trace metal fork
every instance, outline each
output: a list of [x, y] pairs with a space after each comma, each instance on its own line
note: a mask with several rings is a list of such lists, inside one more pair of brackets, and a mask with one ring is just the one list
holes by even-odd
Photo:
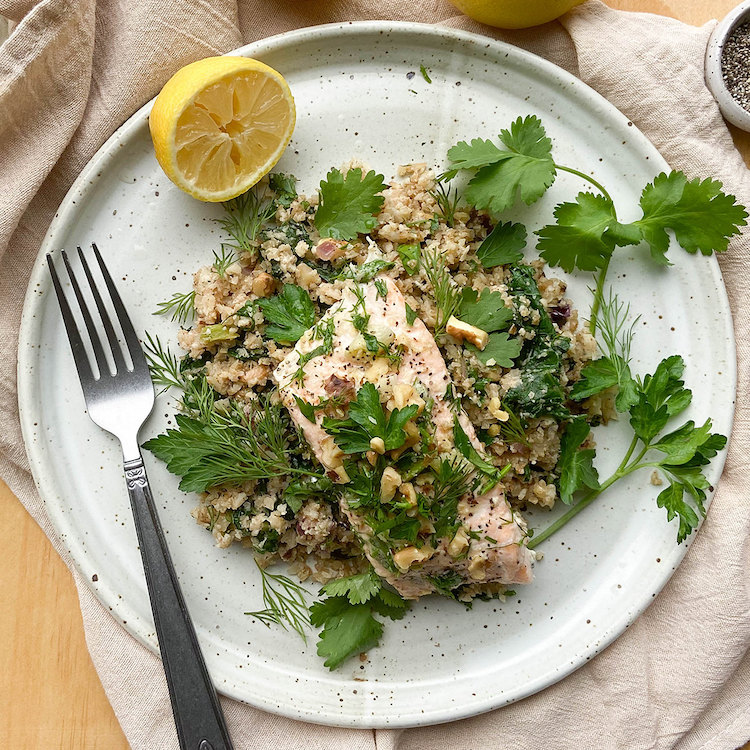
[[[78, 255], [105, 333], [98, 330], [65, 251], [60, 252], [85, 326], [80, 327], [67, 299], [51, 256], [47, 253], [47, 260], [90, 417], [100, 427], [117, 437], [122, 447], [126, 482], [132, 508], [154, 620], [181, 750], [232, 750], [232, 745], [215, 689], [209, 677], [172, 563], [150, 490], [138, 441], [139, 430], [154, 407], [154, 390], [145, 358], [132, 324], [97, 247], [94, 243], [92, 248], [123, 335], [125, 348], [132, 363], [128, 367], [112, 321], [82, 250], [78, 246]], [[81, 335], [88, 337], [98, 373], [91, 367]], [[115, 369], [112, 374], [104, 350], [109, 351]]]

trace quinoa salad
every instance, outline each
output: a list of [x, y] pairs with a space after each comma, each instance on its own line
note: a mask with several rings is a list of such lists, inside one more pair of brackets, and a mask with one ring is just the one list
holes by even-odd
[[[342, 327], [364, 294], [364, 316], [371, 318], [347, 352], [355, 370], [348, 379], [338, 367], [324, 373], [321, 392], [306, 391], [317, 420], [342, 420], [362, 383], [373, 383], [386, 415], [413, 405], [417, 413], [403, 425], [404, 440], [389, 452], [375, 436], [360, 459], [366, 471], [374, 470], [385, 524], [398, 519], [403, 529], [392, 526], [370, 539], [395, 569], [393, 583], [413, 565], [424, 567], [425, 549], [432, 555], [443, 541], [449, 557], [464, 558], [478, 533], [450, 518], [446, 526], [453, 537], [436, 538], [434, 510], [420, 511], [417, 496], [429, 495], [435, 482], [434, 455], [445, 455], [469, 474], [477, 473], [470, 460], [457, 451], [450, 434], [441, 453], [431, 424], [436, 401], [458, 407], [473, 433], [470, 446], [499, 474], [492, 492], [507, 499], [521, 534], [511, 543], [523, 547], [527, 532], [521, 513], [527, 505], [554, 506], [562, 420], [547, 412], [549, 404], [606, 419], [610, 399], [597, 397], [580, 406], [567, 397], [584, 364], [596, 355], [596, 343], [568, 298], [564, 281], [546, 275], [543, 260], [484, 268], [476, 253], [494, 226], [487, 213], [448, 204], [427, 164], [401, 166], [395, 179], [382, 191], [383, 203], [371, 232], [348, 241], [321, 236], [314, 222], [319, 195], [295, 195], [290, 178], [276, 174], [249, 199], [264, 194], [274, 211], [252, 251], [240, 254], [226, 266], [207, 265], [194, 273], [194, 325], [180, 329], [176, 338], [186, 354], [181, 366], [194, 378], [203, 378], [215, 393], [217, 410], [230, 401], [241, 409], [267, 398], [271, 404], [297, 405], [288, 399], [301, 358], [284, 334], [270, 329], [263, 303], [293, 289], [313, 319]], [[325, 466], [324, 488], [283, 475], [206, 489], [192, 514], [222, 548], [237, 542], [253, 550], [265, 566], [282, 559], [296, 577], [322, 582], [359, 572], [369, 565], [362, 540], [377, 522], [358, 528], [360, 515], [343, 511], [339, 496], [351, 481], [345, 467], [357, 453], [344, 453], [334, 439], [322, 438], [323, 459], [318, 463], [309, 442], [294, 430], [311, 423], [297, 409], [289, 423], [290, 447], [301, 461]], [[427, 331], [449, 377], [434, 396], [418, 377], [410, 383], [398, 377], [406, 346], [367, 303], [387, 283], [403, 312]], [[453, 576], [462, 598], [502, 591], [502, 570], [489, 571], [487, 543], [481, 539], [474, 566], [467, 564], [467, 577]], [[504, 328], [500, 338], [518, 359], [533, 363], [538, 356], [554, 356], [552, 388], [534, 373], [527, 377], [522, 361], [499, 361], [483, 354], [491, 340], [487, 329]], [[434, 292], [436, 282], [461, 292], [453, 314], [446, 317]], [[323, 339], [312, 325], [299, 339], [310, 353]], [[330, 352], [309, 358], [307, 367], [324, 366]], [[480, 326], [465, 321], [477, 315], [492, 319]], [[439, 582], [419, 588], [419, 594], [439, 590]], [[369, 346], [362, 334], [374, 337], [377, 343]], [[391, 480], [395, 491], [381, 489]], [[496, 579], [485, 582], [488, 571]]]
[[[656, 265], [667, 266], [668, 228], [688, 252], [723, 251], [748, 215], [714, 180], [690, 181], [680, 172], [659, 175], [642, 191], [643, 218], [623, 225], [604, 186], [577, 169], [557, 164], [540, 120], [530, 114], [500, 133], [501, 148], [488, 140], [461, 141], [448, 151], [449, 168], [441, 173], [423, 162], [402, 165], [391, 182], [356, 161], [328, 171], [318, 190], [300, 195], [295, 177], [275, 172], [248, 192], [223, 204], [222, 228], [225, 238], [211, 263], [195, 271], [192, 289], [160, 304], [158, 312], [181, 324], [174, 336], [183, 353], [176, 355], [157, 338], [146, 336], [153, 382], [179, 392], [178, 412], [167, 431], [144, 444], [198, 499], [192, 515], [222, 549], [239, 543], [253, 555], [261, 577], [265, 609], [246, 613], [264, 624], [292, 628], [304, 637], [310, 627], [322, 628], [317, 650], [331, 669], [377, 643], [384, 629], [380, 618], [401, 619], [414, 599], [436, 594], [470, 606], [475, 599], [502, 599], [516, 586], [532, 583], [538, 545], [571, 521], [614, 482], [645, 468], [681, 544], [698, 527], [710, 486], [703, 472], [727, 439], [690, 420], [668, 433], [667, 423], [690, 406], [692, 395], [682, 379], [685, 363], [680, 355], [665, 357], [649, 375], [632, 372], [630, 352], [638, 319], [605, 281], [610, 259], [618, 247], [644, 243]], [[595, 188], [555, 207], [553, 222], [534, 231], [536, 254], [524, 225], [502, 219], [519, 199], [532, 204], [550, 188], [558, 171], [569, 171]], [[623, 460], [611, 476], [599, 479], [592, 428], [625, 415], [634, 434]], [[590, 311], [584, 321], [561, 280], [547, 266], [594, 273]], [[550, 509], [560, 501], [569, 508], [540, 531], [529, 528], [523, 513], [531, 507]], [[269, 572], [275, 562], [298, 581], [317, 581], [325, 598], [308, 606], [309, 591], [285, 574]], [[691, 234], [687, 216], [703, 216], [699, 232]], [[450, 183], [461, 172], [471, 177], [462, 189]]]

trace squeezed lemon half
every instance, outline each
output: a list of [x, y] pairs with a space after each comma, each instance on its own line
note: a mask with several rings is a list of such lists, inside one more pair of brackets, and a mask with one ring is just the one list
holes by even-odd
[[296, 115], [293, 97], [286, 81], [276, 70], [256, 60], [242, 57], [224, 56], [205, 58], [183, 67], [167, 82], [157, 97], [149, 118], [149, 126], [158, 162], [166, 174], [178, 187], [200, 200], [215, 202], [228, 200], [246, 191], [260, 180], [278, 162], [292, 135]]

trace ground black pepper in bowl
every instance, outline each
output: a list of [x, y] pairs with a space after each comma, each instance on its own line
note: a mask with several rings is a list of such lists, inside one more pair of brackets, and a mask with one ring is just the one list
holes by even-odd
[[745, 110], [750, 111], [750, 22], [741, 24], [730, 33], [724, 44], [721, 57], [721, 67], [723, 80], [730, 94]]

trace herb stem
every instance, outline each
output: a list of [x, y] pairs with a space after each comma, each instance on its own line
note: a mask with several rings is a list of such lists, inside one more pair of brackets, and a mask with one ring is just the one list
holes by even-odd
[[[603, 295], [603, 290], [610, 259], [608, 257], [596, 277], [596, 284], [589, 322], [590, 333], [595, 336], [597, 325], [597, 318]], [[611, 202], [615, 213], [615, 221], [616, 219], [616, 214], [611, 196], [601, 183], [591, 176], [573, 168], [562, 165], [555, 164], [555, 168], [560, 171], [564, 171], [575, 175], [588, 182], [601, 192], [602, 195]]]
[[529, 541], [528, 548], [533, 549], [546, 540], [558, 531], [590, 504], [603, 492], [618, 480], [639, 469], [646, 465], [638, 463], [649, 449], [648, 445], [644, 446], [637, 457], [631, 461], [629, 461], [638, 443], [638, 438], [634, 436], [624, 458], [615, 472], [597, 488], [590, 491], [564, 514], [544, 530]]
[[601, 183], [591, 176], [573, 168], [555, 163], [555, 168], [560, 171], [564, 171], [575, 175], [590, 183], [600, 191], [604, 197], [613, 203], [611, 196]]

